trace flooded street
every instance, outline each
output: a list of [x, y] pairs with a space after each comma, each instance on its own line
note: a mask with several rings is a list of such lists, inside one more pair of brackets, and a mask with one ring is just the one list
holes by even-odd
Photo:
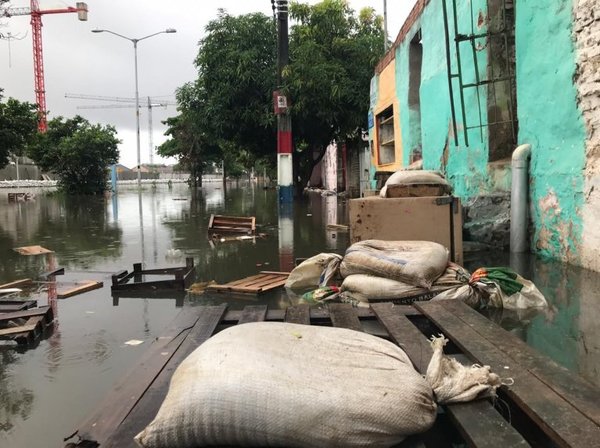
[[[197, 281], [225, 282], [255, 274], [261, 270], [284, 271], [292, 269], [295, 258], [305, 258], [320, 252], [343, 253], [348, 243], [348, 233], [327, 230], [327, 224], [344, 224], [346, 219], [346, 199], [313, 195], [298, 202], [287, 219], [280, 219], [276, 191], [259, 185], [240, 182], [224, 186], [220, 183], [207, 184], [195, 194], [183, 184], [145, 188], [140, 195], [136, 189], [122, 189], [112, 198], [67, 197], [38, 191], [35, 201], [8, 204], [4, 193], [0, 210], [0, 283], [23, 278], [41, 279], [41, 274], [56, 266], [65, 267], [65, 275], [57, 276], [58, 288], [68, 289], [78, 280], [104, 281], [103, 288], [58, 301], [54, 331], [34, 348], [24, 350], [0, 344], [0, 447], [62, 447], [62, 442], [96, 407], [112, 386], [136, 361], [180, 310], [181, 301], [171, 298], [112, 298], [110, 290], [110, 274], [123, 269], [131, 270], [133, 263], [143, 262], [146, 268], [184, 266], [186, 257], [194, 257]], [[495, 310], [488, 312], [489, 317], [559, 363], [600, 385], [600, 326], [596, 323], [600, 312], [600, 275], [578, 268], [529, 256], [511, 259], [508, 254], [466, 254], [466, 267], [472, 269], [482, 266], [509, 265], [534, 282], [552, 304], [551, 310], [518, 314]], [[257, 232], [265, 235], [254, 240], [232, 241], [211, 240], [207, 236], [208, 220], [212, 213], [239, 216], [256, 216]], [[267, 304], [274, 307], [286, 307], [291, 300], [282, 290], [257, 298], [229, 300], [223, 295], [185, 297], [192, 304], [228, 302], [234, 310], [249, 304]], [[13, 247], [40, 245], [53, 251], [53, 255], [25, 256], [17, 254]], [[39, 306], [47, 304], [47, 285], [40, 281], [37, 296]], [[138, 345], [125, 344], [133, 340], [144, 341]]]

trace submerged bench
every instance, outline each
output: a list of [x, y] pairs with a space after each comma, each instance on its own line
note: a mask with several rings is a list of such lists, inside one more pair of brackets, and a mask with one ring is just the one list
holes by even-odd
[[435, 424], [428, 432], [407, 438], [399, 447], [448, 447], [455, 443], [476, 447], [499, 447], [552, 446], [591, 447], [600, 444], [599, 408], [600, 390], [583, 379], [532, 349], [513, 335], [459, 301], [422, 302], [414, 307], [386, 303], [376, 304], [369, 308], [353, 308], [347, 304], [330, 304], [327, 309], [309, 308], [306, 304], [285, 309], [268, 309], [266, 305], [247, 306], [241, 311], [228, 311], [226, 305], [184, 308], [161, 337], [156, 339], [137, 365], [121, 381], [92, 415], [67, 438], [69, 447], [136, 447], [133, 438], [154, 418], [167, 392], [171, 375], [184, 358], [212, 335], [230, 326], [259, 321], [283, 321], [308, 325], [330, 325], [368, 332], [390, 340], [405, 350], [417, 370], [424, 374], [432, 354], [428, 339], [433, 334], [443, 333], [450, 341], [448, 352], [464, 363], [488, 364], [502, 377], [512, 376], [515, 384], [498, 388], [500, 400], [493, 402], [487, 399], [441, 407]]

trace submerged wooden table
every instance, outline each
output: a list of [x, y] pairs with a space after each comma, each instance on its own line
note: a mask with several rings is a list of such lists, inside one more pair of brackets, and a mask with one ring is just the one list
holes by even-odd
[[443, 333], [451, 342], [447, 348], [463, 363], [487, 364], [502, 377], [511, 377], [515, 384], [499, 388], [499, 399], [494, 403], [487, 399], [441, 407], [435, 425], [426, 433], [409, 437], [400, 447], [450, 447], [454, 443], [464, 443], [472, 447], [521, 447], [530, 446], [589, 447], [600, 446], [600, 390], [570, 371], [532, 349], [519, 339], [459, 301], [433, 301], [410, 306], [393, 305], [389, 303], [374, 304], [370, 309], [354, 308], [346, 304], [330, 304], [327, 309], [310, 309], [305, 305], [290, 307], [284, 310], [270, 310], [265, 306], [246, 306], [243, 311], [227, 311], [227, 305], [184, 308], [164, 334], [153, 343], [142, 359], [109, 395], [94, 414], [79, 426], [67, 447], [135, 447], [133, 437], [153, 419], [166, 394], [171, 376], [181, 361], [198, 346], [218, 331], [233, 325], [259, 321], [283, 321], [304, 324], [330, 325], [369, 332], [393, 341], [405, 350], [417, 370], [424, 374], [432, 354], [428, 336]]

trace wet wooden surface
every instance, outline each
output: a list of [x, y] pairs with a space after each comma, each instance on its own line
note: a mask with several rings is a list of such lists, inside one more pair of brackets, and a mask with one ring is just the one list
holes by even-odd
[[[521, 347], [513, 336], [485, 318], [479, 320], [478, 313], [461, 302], [453, 301], [436, 301], [414, 305], [438, 326], [443, 329], [445, 335], [449, 338], [471, 359], [479, 364], [491, 366], [491, 370], [514, 384], [503, 388], [506, 393], [557, 446], [574, 447], [600, 446], [600, 426], [594, 421], [599, 401], [589, 415], [579, 410], [588, 404], [579, 393], [586, 389], [591, 399], [598, 396], [599, 390], [574, 374], [572, 380], [578, 385], [573, 387], [574, 393], [566, 393], [562, 378], [557, 374], [563, 370], [556, 368], [551, 360], [527, 347]], [[531, 351], [534, 356], [526, 355]]]
[[[570, 372], [564, 372], [542, 355], [511, 340], [510, 334], [461, 303], [417, 303], [416, 308], [385, 303], [373, 305], [371, 309], [354, 308], [346, 304], [330, 304], [328, 308], [310, 308], [305, 304], [284, 309], [270, 310], [264, 305], [247, 306], [242, 311], [226, 311], [226, 305], [184, 308], [164, 335], [154, 342], [139, 364], [121, 382], [98, 408], [97, 413], [77, 428], [81, 447], [90, 441], [99, 442], [101, 447], [135, 447], [133, 437], [152, 420], [166, 395], [170, 378], [181, 361], [219, 329], [236, 324], [264, 321], [282, 321], [305, 324], [331, 325], [362, 331], [370, 320], [381, 327], [385, 337], [403, 348], [418, 371], [425, 373], [433, 351], [426, 336], [422, 331], [423, 321], [416, 325], [416, 319], [428, 319], [434, 332], [441, 332], [463, 351], [452, 356], [467, 365], [474, 362], [491, 365], [493, 371], [506, 378], [508, 369], [516, 384], [502, 387], [502, 395], [509, 406], [526, 416], [528, 426], [535, 425], [532, 437], [489, 399], [481, 399], [469, 403], [446, 405], [432, 429], [421, 435], [410, 437], [400, 446], [449, 447], [457, 441], [471, 447], [579, 446], [596, 446], [600, 443], [599, 426], [594, 422], [596, 408], [585, 411], [596, 397], [598, 390]], [[565, 383], [571, 375], [573, 382], [569, 389]], [[535, 437], [536, 432], [545, 435], [543, 439]], [[445, 420], [450, 427], [438, 423]]]

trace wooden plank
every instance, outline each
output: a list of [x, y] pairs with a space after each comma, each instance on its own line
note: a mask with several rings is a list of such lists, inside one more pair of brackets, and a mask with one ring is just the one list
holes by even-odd
[[332, 324], [336, 327], [340, 327], [358, 331], [363, 331], [361, 325], [352, 305], [345, 303], [330, 303], [328, 307]]
[[96, 412], [79, 425], [75, 433], [84, 441], [96, 442], [102, 445], [127, 416], [157, 376], [164, 368], [179, 348], [204, 311], [203, 307], [185, 307], [175, 318], [158, 339], [154, 341], [138, 362], [106, 396]]
[[17, 327], [12, 327], [0, 329], [0, 337], [3, 337], [20, 333], [35, 332], [37, 329], [40, 334], [43, 316], [34, 316], [29, 318], [25, 324]]
[[443, 302], [443, 306], [450, 310], [469, 326], [491, 342], [498, 348], [509, 355], [522, 366], [526, 368], [542, 381], [594, 422], [600, 426], [600, 390], [578, 375], [538, 352], [514, 335], [505, 331], [497, 325], [460, 301], [449, 300]]
[[0, 289], [16, 288], [30, 285], [32, 282], [32, 280], [28, 278], [24, 278], [26, 279], [21, 279], [0, 285]]
[[284, 271], [260, 271], [260, 274], [268, 274], [279, 275], [289, 277], [290, 272]]
[[429, 342], [419, 329], [409, 321], [407, 317], [399, 312], [398, 307], [390, 303], [375, 303], [370, 306], [380, 322], [388, 332], [392, 340], [405, 351], [419, 372], [425, 373], [429, 364], [433, 351]]
[[531, 446], [515, 428], [514, 428], [495, 410], [490, 402], [486, 400], [478, 400], [466, 403], [456, 403], [446, 406], [447, 411], [453, 421], [461, 434], [470, 447], [479, 448], [496, 448], [529, 447]]
[[461, 350], [482, 365], [491, 365], [491, 370], [504, 376], [510, 376], [514, 381], [513, 386], [503, 388], [509, 398], [526, 413], [553, 442], [562, 447], [596, 446], [600, 438], [600, 427], [578, 410], [506, 353], [502, 351], [454, 314], [440, 302], [425, 302], [414, 305], [419, 309], [437, 325]]
[[25, 246], [12, 249], [22, 255], [27, 255], [27, 256], [44, 254], [53, 253], [53, 251], [38, 245], [33, 245], [35, 246]]
[[285, 322], [294, 323], [299, 324], [310, 325], [310, 310], [308, 304], [299, 304], [301, 305], [287, 307], [285, 311]]
[[64, 267], [58, 267], [54, 269], [53, 270], [42, 273], [41, 276], [42, 278], [46, 278], [47, 279], [52, 276], [60, 275], [64, 275], [65, 271]]
[[0, 322], [12, 320], [17, 319], [27, 319], [34, 316], [46, 316], [47, 323], [53, 320], [53, 313], [51, 307], [47, 306], [42, 307], [9, 313], [4, 313], [0, 315]]
[[[454, 420], [460, 432], [471, 447], [525, 447], [529, 445], [521, 435], [511, 426], [502, 417], [492, 406], [489, 401], [483, 400], [462, 404], [454, 404], [446, 406], [448, 412]], [[425, 374], [433, 353], [429, 340], [422, 334], [418, 328], [409, 321], [407, 317], [399, 312], [398, 307], [391, 304], [381, 303], [370, 305], [378, 319], [388, 332], [393, 342], [399, 345], [407, 354], [419, 372]]]
[[136, 447], [133, 437], [143, 429], [155, 416], [166, 395], [171, 377], [177, 367], [192, 351], [204, 342], [212, 335], [225, 313], [227, 305], [201, 307], [203, 310], [200, 317], [170, 361], [155, 379], [128, 416], [107, 441], [105, 446], [100, 445], [104, 448], [112, 447], [117, 448]]
[[243, 284], [242, 286], [247, 287], [252, 287], [259, 288], [279, 280], [281, 279], [281, 276], [270, 274], [260, 274], [259, 278]]
[[265, 320], [267, 312], [267, 305], [250, 305], [249, 306], [245, 306], [241, 315], [238, 322], [238, 325], [247, 323], [256, 322], [261, 322]]
[[2, 300], [4, 301], [0, 301], [0, 313], [7, 313], [16, 312], [20, 311], [27, 310], [37, 305], [37, 300], [17, 301], [6, 301]]
[[91, 281], [85, 281], [76, 287], [62, 292], [57, 292], [57, 299], [63, 299], [67, 298], [93, 290], [98, 289], [103, 287], [103, 282]]

